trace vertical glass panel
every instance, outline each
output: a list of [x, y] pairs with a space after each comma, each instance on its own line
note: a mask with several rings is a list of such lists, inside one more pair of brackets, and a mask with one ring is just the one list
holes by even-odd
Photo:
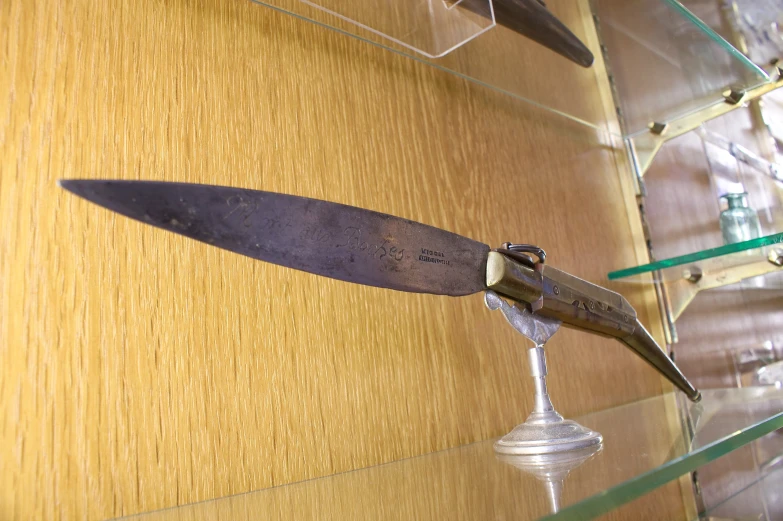
[[716, 199], [728, 193], [746, 192], [749, 206], [757, 212], [763, 234], [766, 235], [783, 230], [783, 177], [783, 169], [779, 164], [769, 161], [763, 156], [761, 151], [752, 149], [730, 140], [723, 135], [703, 127], [698, 132], [703, 141], [707, 160]]
[[757, 479], [714, 505], [709, 506], [697, 519], [701, 520], [706, 519], [735, 519], [761, 521], [772, 521], [783, 519], [783, 476], [783, 456], [779, 456], [774, 460], [763, 462]]
[[[783, 345], [776, 346], [772, 341], [767, 341], [762, 344], [739, 347], [729, 350], [728, 354], [731, 361], [734, 379], [738, 387], [745, 387], [767, 385], [778, 385], [783, 387]], [[783, 455], [783, 444], [780, 451]], [[780, 440], [783, 442], [783, 435]]]

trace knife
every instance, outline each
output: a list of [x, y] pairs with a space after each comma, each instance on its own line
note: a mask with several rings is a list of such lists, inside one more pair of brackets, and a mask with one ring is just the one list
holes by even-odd
[[[583, 67], [590, 67], [594, 61], [594, 57], [590, 50], [556, 17], [546, 8], [542, 0], [493, 0], [493, 9], [496, 23], [504, 26], [521, 35], [533, 40], [577, 64]], [[475, 3], [471, 1], [465, 1], [458, 4], [460, 7], [490, 19], [492, 16], [485, 2]]]
[[104, 180], [61, 180], [61, 187], [91, 202], [128, 217], [196, 240], [259, 260], [343, 281], [402, 291], [462, 297], [489, 290], [524, 306], [534, 314], [562, 321], [564, 325], [587, 332], [616, 338], [637, 354], [695, 402], [702, 396], [688, 381], [638, 320], [634, 309], [621, 295], [547, 265], [545, 251], [532, 246], [507, 243], [493, 250], [487, 245], [447, 231], [406, 219], [342, 204], [285, 194], [218, 186], [177, 183]]

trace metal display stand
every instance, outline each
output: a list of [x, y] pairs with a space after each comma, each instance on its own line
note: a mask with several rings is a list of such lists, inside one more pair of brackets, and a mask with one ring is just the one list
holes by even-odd
[[516, 304], [511, 306], [493, 291], [486, 291], [485, 302], [489, 309], [501, 311], [511, 326], [521, 334], [537, 345], [528, 350], [529, 369], [535, 385], [535, 404], [533, 410], [524, 423], [519, 425], [508, 434], [495, 443], [494, 448], [497, 453], [509, 455], [535, 455], [561, 453], [590, 449], [599, 450], [603, 439], [601, 435], [571, 420], [564, 419], [555, 409], [547, 392], [546, 381], [547, 370], [544, 349], [544, 345], [559, 329], [561, 324], [559, 320], [538, 316]]

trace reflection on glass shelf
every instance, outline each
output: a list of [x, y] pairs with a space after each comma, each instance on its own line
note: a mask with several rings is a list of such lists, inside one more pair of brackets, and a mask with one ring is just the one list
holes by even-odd
[[736, 520], [773, 521], [783, 519], [783, 476], [783, 456], [779, 456], [776, 461], [770, 461], [767, 468], [762, 467], [758, 479], [703, 512], [697, 519], [704, 521]]
[[[596, 103], [585, 103], [585, 99], [594, 100], [600, 99], [601, 93], [596, 75], [604, 72], [595, 68], [583, 68], [528, 38], [500, 25], [496, 25], [439, 58], [428, 58], [406, 46], [380, 35], [380, 27], [391, 24], [389, 20], [374, 22], [363, 18], [363, 27], [342, 19], [312, 5], [326, 0], [251, 0], [257, 3], [317, 24], [428, 65], [567, 118], [589, 127], [604, 130], [606, 115], [603, 107]], [[593, 55], [600, 52], [594, 38], [594, 28], [587, 4], [588, 0], [579, 0], [547, 6], [553, 14], [589, 48]], [[460, 10], [468, 0], [449, 2], [453, 10]], [[372, 31], [365, 27], [375, 26]], [[473, 6], [467, 5], [468, 12]], [[404, 18], [403, 13], [397, 15]]]
[[609, 273], [607, 277], [611, 280], [623, 279], [649, 273], [655, 273], [655, 280], [670, 281], [703, 277], [707, 265], [702, 261], [710, 261], [709, 266], [710, 271], [723, 270], [752, 264], [760, 261], [775, 264], [770, 258], [771, 251], [777, 251], [783, 241], [783, 233], [777, 233], [768, 236], [700, 251], [643, 265], [615, 271]]
[[[672, 393], [577, 418], [579, 422], [603, 433], [604, 443], [601, 452], [579, 455], [571, 461], [555, 461], [546, 469], [546, 462], [507, 461], [495, 455], [491, 440], [388, 464], [303, 482], [132, 517], [140, 521], [230, 518], [234, 520], [267, 519], [516, 519], [585, 520], [603, 514], [783, 426], [783, 389], [757, 388], [705, 390], [701, 403], [693, 404]], [[677, 403], [688, 409], [688, 429], [681, 428]], [[557, 502], [552, 500], [553, 490], [558, 494]]]
[[[430, 25], [411, 22], [410, 11], [396, 9], [399, 20], [390, 20], [388, 12], [375, 22], [371, 18], [380, 16], [381, 10], [362, 11], [360, 26], [323, 10], [324, 6], [353, 4], [332, 0], [252, 0], [261, 4], [403, 55], [591, 127], [605, 130], [606, 114], [600, 104], [584, 101], [600, 99], [604, 71], [599, 68], [585, 69], [528, 38], [500, 25], [486, 26], [476, 17], [468, 14], [458, 16], [461, 29], [444, 41]], [[728, 88], [748, 88], [770, 81], [767, 75], [674, 0], [596, 0], [594, 8], [607, 48], [612, 76], [616, 79], [628, 132], [644, 131], [649, 121], [664, 121], [722, 100], [721, 93]], [[573, 2], [548, 2], [547, 6], [596, 56], [600, 54], [589, 0]], [[442, 58], [428, 58], [411, 49], [417, 45], [435, 49], [455, 48]], [[454, 13], [465, 2], [481, 3], [477, 0], [446, 1]], [[410, 35], [399, 27], [430, 27]], [[423, 35], [426, 45], [405, 40]], [[392, 39], [386, 38], [381, 33], [397, 35]]]
[[760, 345], [729, 350], [729, 355], [733, 368], [737, 386], [742, 387], [765, 385], [778, 385], [783, 387], [783, 346], [775, 346], [772, 341], [767, 341]]
[[756, 371], [754, 384], [757, 382], [758, 385], [774, 385], [783, 388], [783, 361], [779, 361], [761, 368]]
[[[759, 173], [779, 182], [783, 182], [783, 168], [776, 163], [772, 163], [754, 152], [718, 134], [707, 129], [702, 126], [697, 131], [704, 142], [714, 146], [726, 153], [736, 160], [750, 167]], [[720, 175], [723, 169], [717, 168], [710, 164], [711, 171], [716, 175]], [[710, 154], [708, 149], [707, 156], [709, 160], [714, 154]], [[736, 175], [730, 176], [725, 174], [721, 177], [739, 177]], [[726, 164], [725, 159], [719, 163]]]

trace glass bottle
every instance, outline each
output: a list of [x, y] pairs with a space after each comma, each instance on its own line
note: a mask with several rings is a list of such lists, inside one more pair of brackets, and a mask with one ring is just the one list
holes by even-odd
[[720, 213], [720, 225], [724, 242], [726, 244], [731, 244], [750, 240], [761, 236], [761, 229], [759, 219], [756, 211], [748, 206], [748, 192], [740, 193], [728, 193], [721, 196], [721, 199], [726, 199], [729, 207]]

